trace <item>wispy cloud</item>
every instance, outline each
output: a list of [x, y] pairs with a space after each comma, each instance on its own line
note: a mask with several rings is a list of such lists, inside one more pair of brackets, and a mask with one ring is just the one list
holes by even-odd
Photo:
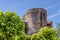
[[60, 10], [58, 10], [57, 13], [56, 13], [52, 15], [47, 17], [48, 19], [53, 18], [59, 16], [60, 16]]
[[57, 3], [52, 5], [51, 5], [45, 8], [46, 10], [47, 8], [47, 10], [55, 7], [60, 5], [60, 2]]

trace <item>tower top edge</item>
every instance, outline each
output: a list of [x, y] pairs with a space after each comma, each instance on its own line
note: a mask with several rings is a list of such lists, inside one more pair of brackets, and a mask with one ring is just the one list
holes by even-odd
[[43, 10], [47, 10], [44, 8], [30, 8], [29, 10], [28, 8], [28, 12], [30, 10], [39, 10], [37, 9]]
[[29, 12], [39, 12], [37, 11], [42, 12], [46, 12], [46, 9], [44, 8], [31, 8], [26, 11], [24, 16], [29, 15], [27, 14], [32, 14]]

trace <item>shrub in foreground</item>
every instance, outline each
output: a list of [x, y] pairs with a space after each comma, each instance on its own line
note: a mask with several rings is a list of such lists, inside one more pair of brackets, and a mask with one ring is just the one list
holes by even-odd
[[20, 36], [24, 33], [22, 33], [24, 30], [24, 25], [21, 20], [19, 16], [17, 16], [15, 12], [12, 12], [8, 11], [5, 13], [4, 13], [0, 11], [0, 39], [3, 40], [11, 40], [9, 39], [13, 40], [17, 40], [19, 37]]
[[31, 40], [56, 40], [56, 33], [55, 32], [52, 28], [46, 27], [42, 28], [41, 28], [37, 34], [33, 34]]

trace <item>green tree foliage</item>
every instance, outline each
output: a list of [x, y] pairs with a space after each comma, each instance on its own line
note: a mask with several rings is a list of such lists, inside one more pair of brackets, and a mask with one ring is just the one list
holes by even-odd
[[7, 11], [7, 12], [3, 14], [2, 10], [1, 12], [0, 10], [0, 39], [3, 40], [14, 40], [12, 39], [16, 40], [23, 34], [24, 30], [24, 24], [20, 18], [21, 17], [17, 16], [15, 12], [13, 12]]
[[31, 40], [40, 40], [39, 35], [35, 34], [34, 33], [31, 37]]
[[43, 27], [45, 28], [41, 28], [38, 34], [39, 35], [43, 37], [43, 39], [50, 40], [56, 40], [56, 35], [55, 31], [51, 28], [47, 27]]
[[59, 38], [56, 40], [60, 40], [60, 36]]
[[42, 28], [41, 28], [37, 34], [33, 34], [31, 40], [56, 40], [56, 33], [55, 32], [52, 28], [46, 27]]
[[31, 40], [31, 36], [27, 35], [25, 35], [25, 40]]

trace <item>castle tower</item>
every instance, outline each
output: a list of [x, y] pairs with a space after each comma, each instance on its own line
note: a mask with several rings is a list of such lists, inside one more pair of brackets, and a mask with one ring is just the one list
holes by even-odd
[[24, 17], [23, 21], [24, 19], [26, 30], [25, 28], [25, 33], [29, 35], [33, 34], [34, 33], [38, 32], [38, 30], [42, 27], [48, 26], [47, 25], [47, 17], [46, 10], [42, 8], [31, 8], [33, 9], [29, 9], [25, 14]]

